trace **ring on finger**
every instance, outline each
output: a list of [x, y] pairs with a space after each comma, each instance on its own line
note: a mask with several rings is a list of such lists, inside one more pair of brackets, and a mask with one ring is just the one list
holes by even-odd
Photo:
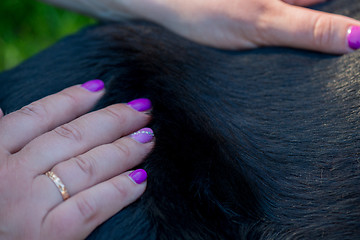
[[59, 190], [62, 197], [64, 201], [68, 199], [70, 196], [65, 186], [59, 177], [53, 172], [51, 171], [49, 171], [44, 174], [50, 179], [51, 179], [58, 189]]

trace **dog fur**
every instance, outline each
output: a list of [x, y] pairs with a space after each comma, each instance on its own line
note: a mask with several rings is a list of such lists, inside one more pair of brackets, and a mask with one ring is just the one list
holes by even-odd
[[[105, 80], [107, 92], [96, 108], [143, 97], [151, 99], [153, 106], [153, 120], [151, 124], [156, 136], [156, 147], [143, 165], [149, 175], [147, 191], [139, 200], [114, 216], [94, 231], [89, 239], [297, 239], [360, 239], [360, 71], [358, 51], [342, 56], [335, 56], [306, 51], [282, 48], [263, 48], [244, 52], [218, 50], [199, 45], [183, 39], [153, 24], [142, 22], [110, 23], [92, 26], [64, 39], [15, 68], [0, 75], [0, 107], [7, 113], [18, 109], [26, 104], [75, 84], [96, 78]], [[352, 0], [338, 0], [316, 6], [322, 10], [342, 14], [360, 19], [360, 2]]]

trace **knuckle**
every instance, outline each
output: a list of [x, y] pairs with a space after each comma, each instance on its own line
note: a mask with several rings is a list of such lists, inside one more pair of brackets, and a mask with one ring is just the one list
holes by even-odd
[[[46, 218], [46, 222], [43, 222], [43, 226], [41, 230], [40, 238], [37, 239], [49, 239], [49, 235], [58, 236], [63, 236], [73, 224], [73, 221], [71, 221], [63, 215], [56, 215], [56, 217], [48, 217]], [[51, 228], [50, 228], [46, 226], [51, 226]]]
[[58, 93], [60, 97], [62, 97], [64, 102], [66, 102], [70, 105], [73, 106], [77, 106], [79, 105], [79, 101], [76, 97], [65, 91], [63, 91]]
[[118, 142], [114, 142], [113, 145], [116, 149], [121, 157], [122, 157], [126, 159], [127, 159], [131, 157], [131, 151], [130, 147], [126, 145], [123, 143]]
[[75, 157], [72, 159], [77, 166], [78, 166], [80, 170], [86, 174], [88, 176], [94, 176], [96, 172], [96, 162], [93, 158], [89, 157], [85, 157], [82, 155]]
[[114, 188], [118, 196], [116, 197], [121, 201], [122, 201], [128, 198], [130, 193], [128, 187], [127, 189], [126, 185], [121, 182], [117, 181], [110, 181], [110, 182]]
[[298, 4], [297, 1], [298, 0], [282, 0], [285, 2], [292, 5]]
[[57, 127], [56, 129], [52, 130], [59, 136], [78, 142], [82, 141], [83, 137], [83, 134], [79, 127], [74, 124], [70, 123]]
[[122, 114], [123, 108], [118, 105], [113, 105], [104, 109], [104, 113], [106, 114], [121, 124], [124, 124], [126, 121], [126, 115], [124, 114]]
[[79, 197], [76, 202], [76, 207], [77, 207], [79, 212], [83, 218], [85, 222], [88, 220], [93, 219], [96, 214], [96, 205], [95, 201], [92, 200], [92, 198]]
[[272, 12], [273, 8], [273, 4], [269, 2], [265, 1], [257, 3], [256, 8], [256, 12], [261, 15], [262, 14], [266, 14]]
[[323, 15], [319, 15], [315, 20], [314, 22], [313, 33], [313, 41], [315, 45], [319, 47], [324, 46], [328, 46], [332, 43], [332, 39], [334, 28], [334, 18]]
[[22, 108], [18, 111], [21, 115], [22, 114], [35, 118], [40, 121], [46, 121], [48, 117], [48, 112], [45, 105], [39, 101], [38, 102], [34, 102]]
[[275, 19], [274, 16], [282, 14], [280, 13], [278, 9], [274, 8], [272, 4], [268, 4], [264, 2], [264, 3], [258, 5], [255, 11], [258, 14], [255, 14], [252, 18], [247, 21], [252, 28], [248, 30], [249, 31], [244, 34], [251, 36], [250, 38], [251, 42], [255, 43], [258, 46], [263, 46], [271, 44], [271, 35], [269, 31], [271, 31], [274, 19]]

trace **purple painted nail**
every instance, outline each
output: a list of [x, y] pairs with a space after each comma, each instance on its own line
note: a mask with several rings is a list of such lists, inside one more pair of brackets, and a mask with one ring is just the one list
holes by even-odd
[[146, 143], [150, 142], [154, 138], [154, 134], [152, 129], [148, 128], [143, 128], [138, 131], [131, 134], [130, 136], [135, 140], [141, 143]]
[[140, 98], [129, 102], [128, 105], [134, 109], [141, 112], [146, 111], [152, 108], [152, 105], [150, 100], [146, 98]]
[[132, 172], [128, 175], [129, 177], [134, 183], [139, 184], [143, 183], [147, 178], [147, 174], [145, 170], [141, 169], [137, 169], [139, 170], [136, 170]]
[[347, 41], [348, 39], [348, 44], [350, 48], [355, 50], [360, 48], [360, 26], [351, 26], [348, 30]]
[[93, 80], [86, 82], [80, 86], [86, 89], [91, 92], [96, 92], [102, 90], [104, 87], [104, 82], [101, 80], [100, 80], [97, 79]]

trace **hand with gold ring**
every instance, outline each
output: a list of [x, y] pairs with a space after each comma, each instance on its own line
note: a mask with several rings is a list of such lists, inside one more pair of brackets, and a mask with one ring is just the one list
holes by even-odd
[[135, 200], [145, 191], [147, 174], [144, 170], [127, 171], [140, 163], [154, 146], [154, 136], [151, 129], [143, 128], [152, 118], [145, 112], [152, 108], [149, 99], [138, 99], [126, 104], [116, 104], [95, 112], [87, 113], [104, 93], [104, 83], [99, 80], [93, 80], [81, 85], [73, 86], [53, 95], [44, 98], [5, 116], [0, 109], [0, 239], [81, 239], [89, 235], [96, 227]]

